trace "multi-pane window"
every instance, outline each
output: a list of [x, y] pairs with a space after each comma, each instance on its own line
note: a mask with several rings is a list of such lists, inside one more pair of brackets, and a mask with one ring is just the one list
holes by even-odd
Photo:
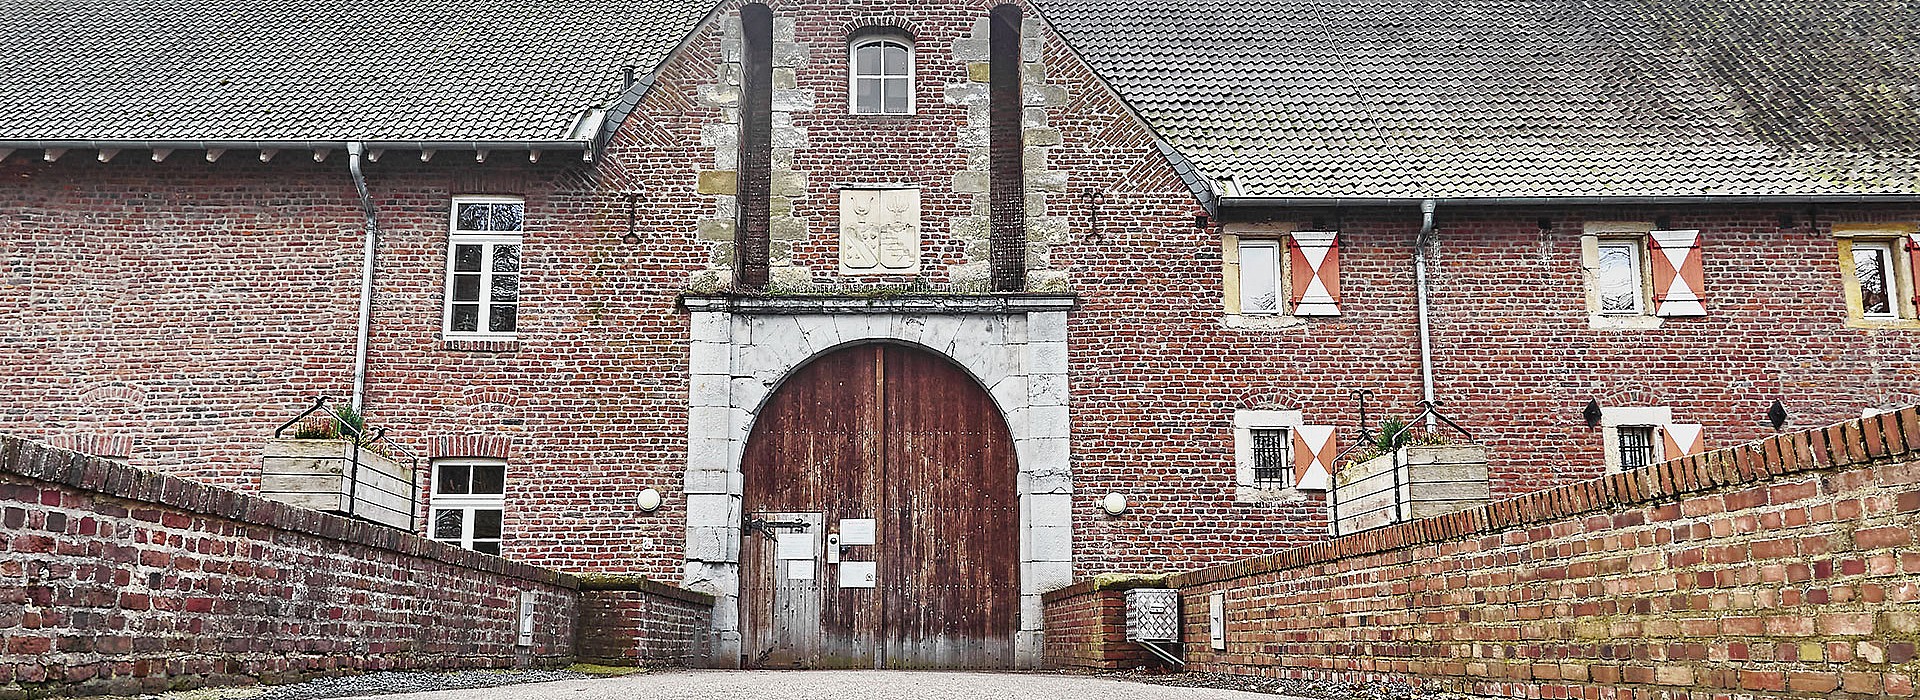
[[449, 335], [478, 336], [510, 336], [516, 331], [520, 286], [520, 256], [525, 204], [516, 199], [488, 198], [460, 198], [455, 201], [449, 248], [448, 281], [444, 327]]
[[1277, 314], [1282, 312], [1280, 289], [1282, 277], [1281, 267], [1282, 253], [1279, 240], [1250, 240], [1242, 239], [1239, 243], [1240, 273], [1240, 300], [1241, 312], [1247, 314]]
[[1642, 242], [1631, 239], [1611, 239], [1599, 241], [1596, 281], [1598, 286], [1601, 313], [1609, 315], [1631, 315], [1644, 313], [1644, 291], [1642, 267]]
[[439, 460], [434, 463], [434, 476], [430, 525], [430, 538], [490, 554], [499, 554], [502, 535], [505, 464], [495, 460]]
[[1291, 437], [1288, 429], [1256, 428], [1250, 430], [1254, 485], [1260, 487], [1284, 487], [1293, 485], [1292, 464], [1290, 457]]
[[1654, 426], [1621, 426], [1617, 428], [1619, 464], [1622, 470], [1629, 470], [1649, 465], [1655, 461]]
[[1899, 318], [1896, 305], [1897, 281], [1892, 245], [1888, 242], [1856, 240], [1852, 245], [1852, 264], [1859, 291], [1862, 316], [1868, 318]]
[[912, 87], [912, 49], [909, 43], [897, 37], [876, 37], [857, 41], [850, 46], [851, 111], [856, 114], [897, 115], [911, 114], [913, 110]]

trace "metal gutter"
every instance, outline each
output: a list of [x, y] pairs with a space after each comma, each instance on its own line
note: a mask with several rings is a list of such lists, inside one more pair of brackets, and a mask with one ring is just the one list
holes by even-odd
[[1920, 193], [1887, 193], [1879, 194], [1719, 195], [1651, 196], [1585, 196], [1420, 198], [1416, 197], [1269, 197], [1227, 196], [1220, 198], [1221, 206], [1231, 208], [1276, 207], [1420, 206], [1428, 202], [1451, 207], [1494, 206], [1615, 205], [1779, 203], [1920, 203]]
[[379, 232], [375, 207], [367, 186], [362, 167], [363, 145], [350, 142], [345, 147], [349, 155], [349, 168], [361, 205], [364, 217], [363, 265], [361, 279], [351, 406], [356, 413], [363, 413], [365, 395], [371, 322], [374, 268], [376, 261], [377, 238]]
[[[1429, 302], [1427, 264], [1427, 252], [1434, 230], [1434, 220], [1437, 203], [1433, 200], [1421, 201], [1422, 223], [1415, 242], [1414, 254], [1417, 300], [1417, 312], [1423, 396], [1426, 405], [1432, 407], [1436, 401], [1429, 317]], [[1431, 410], [1425, 412], [1426, 429], [1430, 433], [1438, 429], [1434, 414]]]

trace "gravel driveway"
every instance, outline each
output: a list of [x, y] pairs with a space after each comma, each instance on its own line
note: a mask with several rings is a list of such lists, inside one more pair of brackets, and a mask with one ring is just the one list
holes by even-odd
[[1285, 700], [1284, 696], [1211, 689], [1161, 686], [1086, 676], [1038, 674], [888, 671], [675, 671], [583, 680], [571, 680], [477, 689], [455, 690], [382, 696], [382, 700], [898, 700], [905, 698], [932, 700]]

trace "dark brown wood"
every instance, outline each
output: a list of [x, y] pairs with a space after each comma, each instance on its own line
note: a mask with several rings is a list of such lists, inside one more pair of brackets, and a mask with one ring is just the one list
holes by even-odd
[[[758, 417], [744, 456], [745, 510], [750, 517], [819, 518], [826, 530], [818, 540], [839, 535], [844, 519], [876, 519], [876, 544], [839, 547], [842, 564], [828, 564], [825, 550], [815, 554], [815, 586], [789, 579], [770, 539], [748, 532], [742, 546], [742, 623], [745, 664], [751, 667], [854, 668], [1011, 668], [1019, 604], [1017, 465], [1010, 435], [990, 396], [969, 375], [940, 357], [901, 345], [862, 345], [829, 354], [801, 369], [775, 392]], [[841, 588], [839, 574], [845, 561], [876, 563], [876, 588]], [[818, 597], [817, 619], [806, 619], [811, 601]]]
[[993, 290], [1004, 292], [1024, 291], [1026, 285], [1027, 245], [1025, 225], [1024, 147], [1021, 42], [1021, 8], [1007, 3], [994, 8], [990, 14], [989, 49], [989, 224], [990, 228], [989, 253], [990, 274]]
[[735, 183], [737, 217], [735, 239], [735, 285], [743, 291], [764, 290], [769, 282], [770, 262], [770, 224], [772, 151], [771, 140], [771, 115], [773, 14], [766, 4], [751, 3], [741, 6], [742, 35], [741, 94], [739, 109], [738, 162]]

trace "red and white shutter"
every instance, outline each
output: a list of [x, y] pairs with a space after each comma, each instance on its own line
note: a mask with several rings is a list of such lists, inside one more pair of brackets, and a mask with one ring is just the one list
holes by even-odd
[[1654, 314], [1661, 317], [1705, 316], [1703, 283], [1704, 277], [1698, 230], [1693, 230], [1650, 231], [1649, 238], [1649, 255], [1654, 286]]
[[1663, 441], [1663, 449], [1662, 458], [1666, 460], [1676, 459], [1705, 451], [1702, 426], [1698, 424], [1671, 423], [1662, 426], [1660, 431]]
[[1335, 427], [1330, 425], [1303, 425], [1293, 429], [1293, 472], [1296, 488], [1304, 490], [1326, 490], [1330, 487], [1332, 460], [1336, 453], [1334, 437]]
[[1337, 232], [1295, 232], [1288, 237], [1291, 314], [1297, 316], [1338, 316], [1340, 299]]
[[1915, 306], [1916, 317], [1920, 317], [1920, 233], [1913, 233], [1906, 236], [1904, 240], [1909, 262], [1909, 283], [1914, 295], [1912, 300]]

